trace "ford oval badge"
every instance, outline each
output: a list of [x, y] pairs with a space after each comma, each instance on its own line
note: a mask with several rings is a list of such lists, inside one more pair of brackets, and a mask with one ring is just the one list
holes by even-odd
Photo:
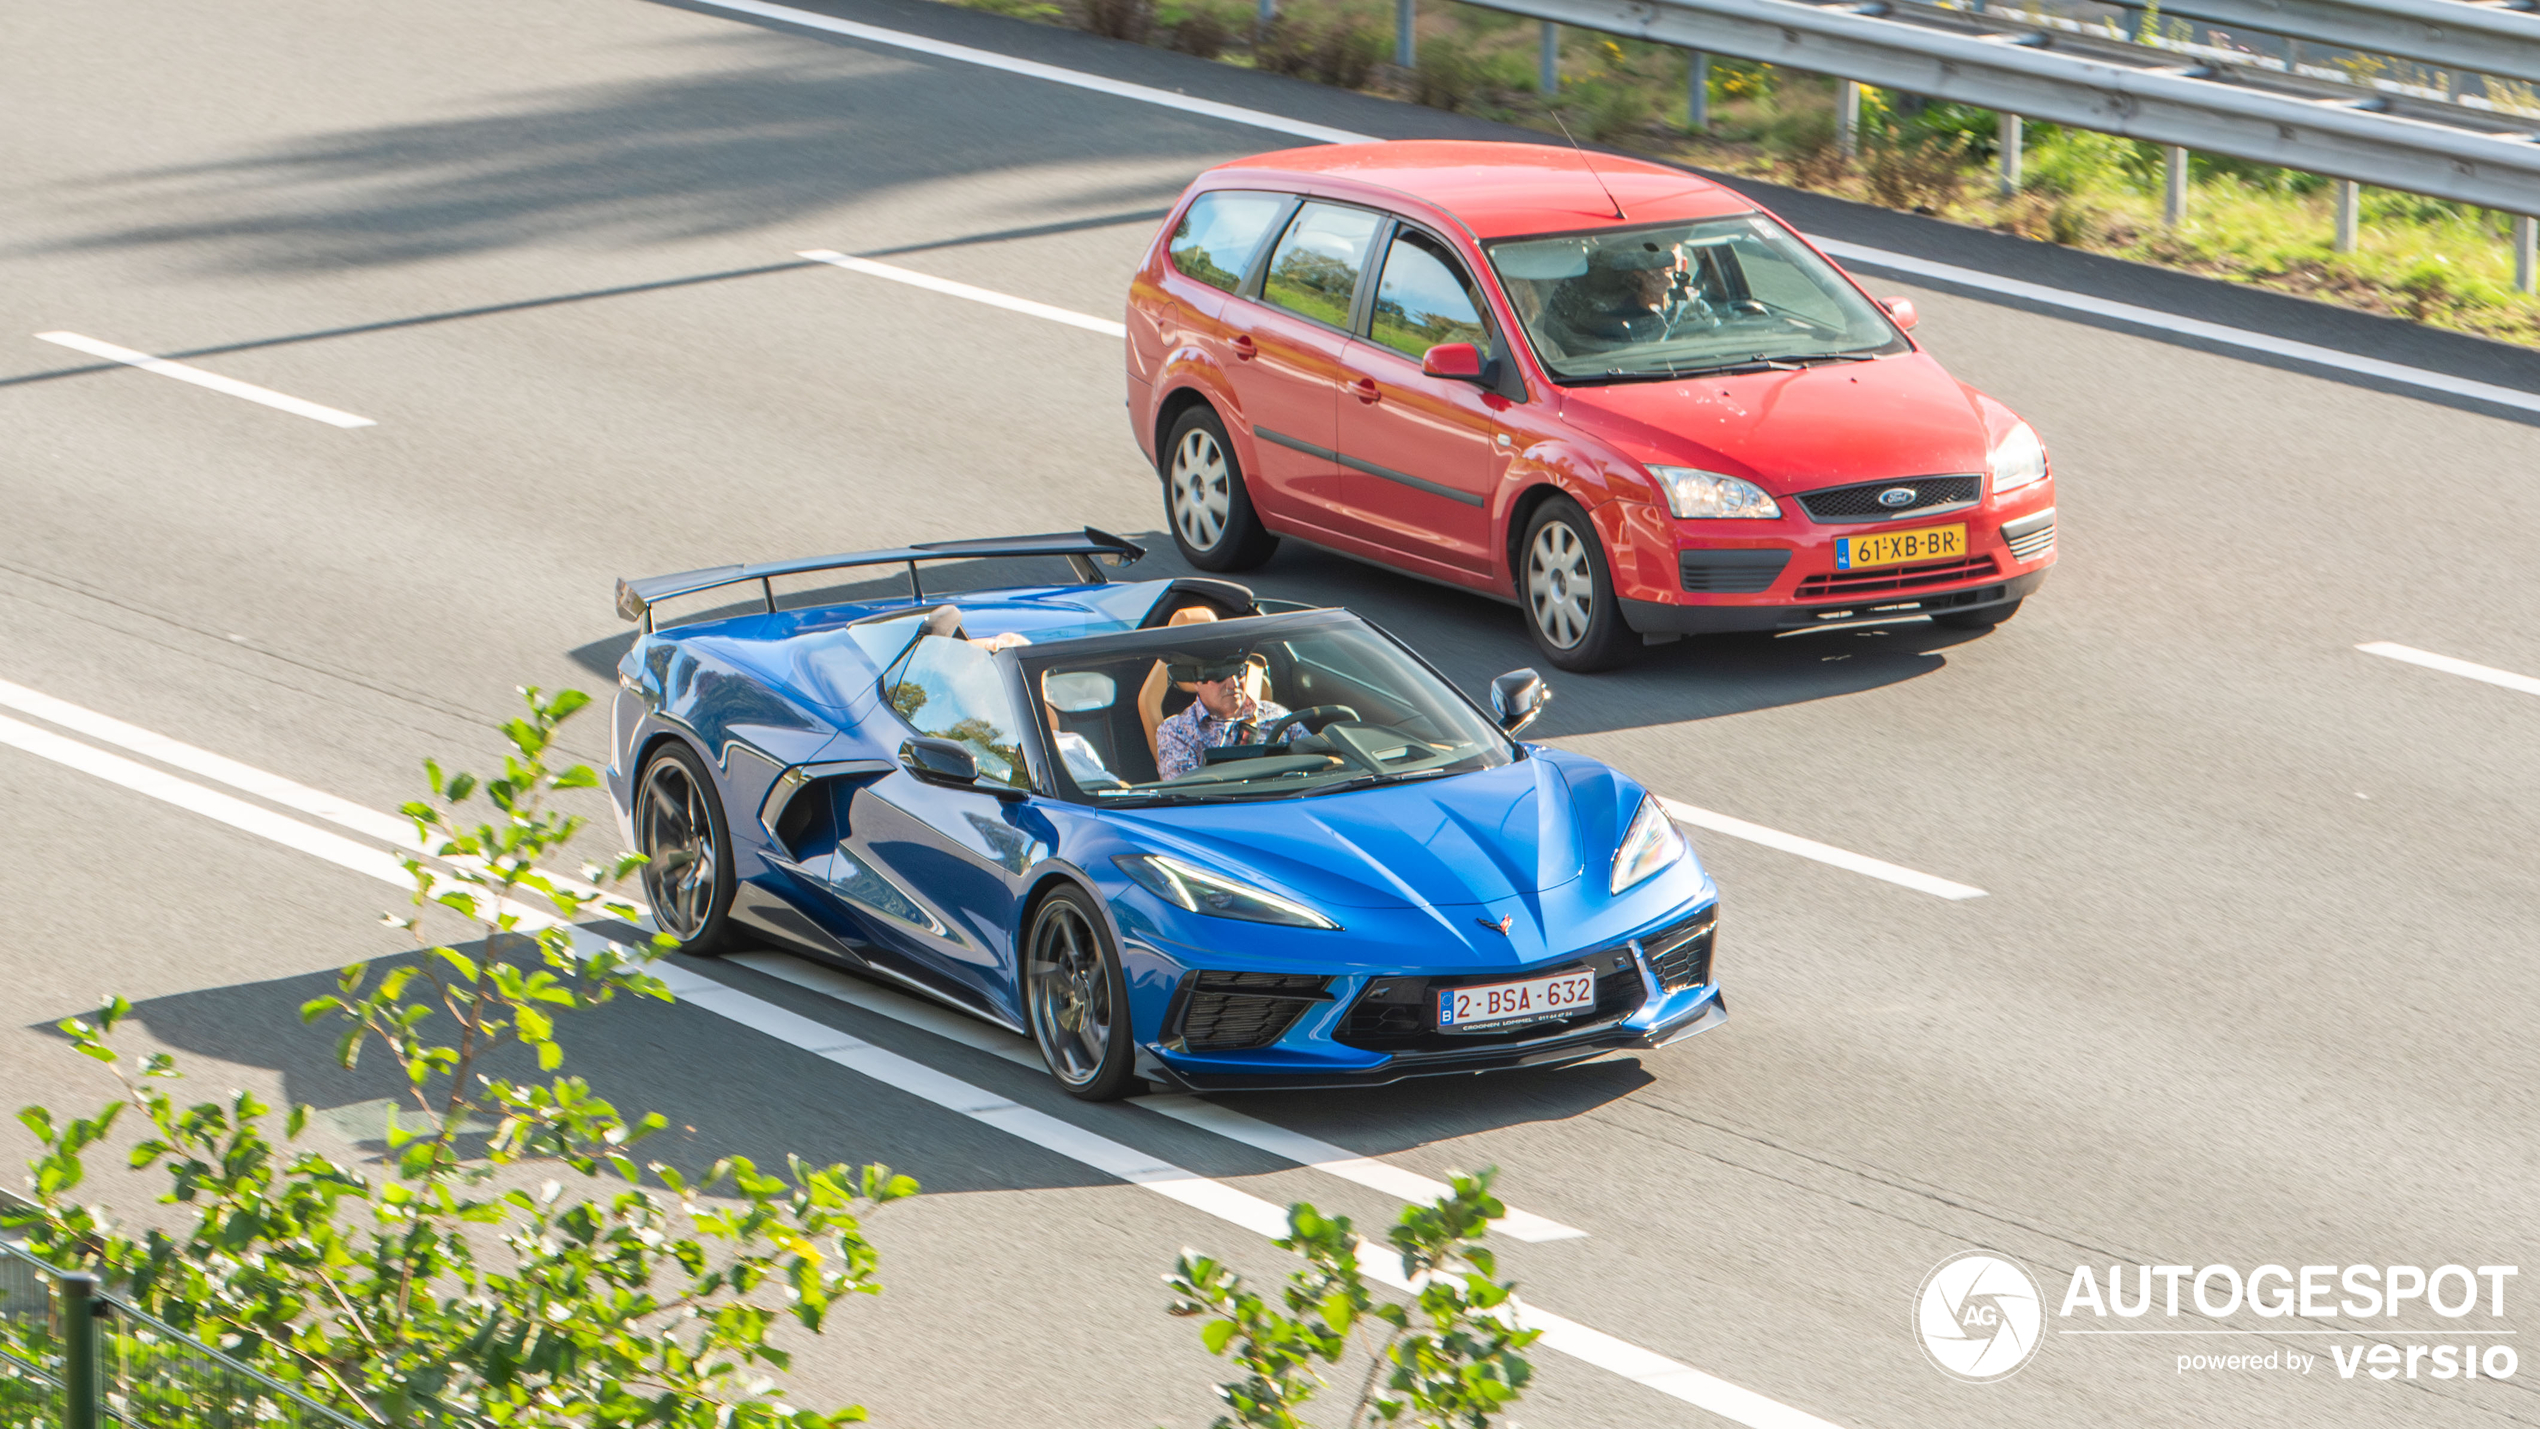
[[1912, 487], [1894, 487], [1880, 492], [1875, 499], [1881, 506], [1893, 509], [1900, 509], [1913, 505], [1918, 497], [1918, 492]]

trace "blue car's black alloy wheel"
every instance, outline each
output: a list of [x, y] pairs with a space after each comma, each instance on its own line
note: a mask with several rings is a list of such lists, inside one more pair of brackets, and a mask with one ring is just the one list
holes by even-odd
[[1111, 1100], [1125, 1093], [1132, 1081], [1133, 1056], [1125, 977], [1100, 916], [1081, 892], [1062, 888], [1050, 894], [1036, 910], [1027, 942], [1026, 991], [1033, 1034], [1053, 1075], [1073, 1094], [1087, 1100]]
[[668, 744], [647, 763], [636, 796], [633, 820], [638, 849], [647, 859], [640, 877], [657, 926], [680, 941], [682, 952], [703, 955], [714, 952], [722, 934], [731, 891], [731, 858], [722, 818], [700, 760], [685, 745]]

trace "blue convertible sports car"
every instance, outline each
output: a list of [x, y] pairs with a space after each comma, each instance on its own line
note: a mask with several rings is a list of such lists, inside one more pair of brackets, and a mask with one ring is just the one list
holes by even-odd
[[[1531, 670], [1495, 680], [1487, 713], [1405, 646], [1351, 612], [1265, 600], [1228, 581], [1105, 579], [1143, 553], [1121, 537], [1084, 533], [947, 543], [620, 581], [617, 606], [642, 629], [621, 665], [609, 780], [659, 924], [693, 954], [718, 952], [741, 930], [903, 985], [1035, 1039], [1057, 1080], [1084, 1099], [1116, 1098], [1144, 1079], [1182, 1089], [1371, 1084], [1419, 1075], [1550, 1065], [1682, 1039], [1726, 1019], [1712, 967], [1716, 889], [1651, 795], [1600, 761], [1514, 739], [1551, 695]], [[928, 595], [922, 565], [1027, 558], [1067, 561], [1073, 581]], [[906, 566], [907, 587], [878, 599], [833, 587], [789, 599], [779, 581], [872, 565]]]

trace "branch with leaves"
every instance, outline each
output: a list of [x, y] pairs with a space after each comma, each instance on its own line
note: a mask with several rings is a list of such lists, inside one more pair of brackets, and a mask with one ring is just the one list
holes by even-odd
[[1387, 1234], [1413, 1298], [1407, 1305], [1377, 1299], [1369, 1292], [1360, 1260], [1366, 1248], [1346, 1218], [1325, 1216], [1306, 1202], [1289, 1207], [1290, 1235], [1274, 1244], [1304, 1259], [1272, 1303], [1217, 1260], [1186, 1249], [1166, 1282], [1175, 1293], [1172, 1314], [1209, 1318], [1200, 1335], [1210, 1353], [1231, 1357], [1245, 1375], [1217, 1387], [1230, 1413], [1214, 1420], [1214, 1429], [1308, 1429], [1299, 1410], [1327, 1385], [1321, 1367], [1339, 1364], [1355, 1343], [1370, 1362], [1346, 1425], [1431, 1425], [1441, 1429], [1485, 1429], [1521, 1395], [1532, 1374], [1523, 1352], [1542, 1332], [1515, 1328], [1513, 1283], [1498, 1279], [1495, 1255], [1483, 1243], [1489, 1221], [1506, 1209], [1490, 1192], [1494, 1170], [1453, 1176], [1450, 1192], [1432, 1205], [1409, 1207]]
[[[588, 697], [528, 690], [500, 776], [483, 779], [426, 765], [432, 797], [403, 807], [416, 829], [411, 910], [386, 919], [416, 936], [418, 955], [381, 971], [358, 963], [300, 1011], [306, 1023], [334, 1023], [342, 1066], [374, 1047], [395, 1060], [412, 1113], [389, 1108], [380, 1167], [348, 1165], [300, 1144], [310, 1109], [292, 1106], [274, 1136], [272, 1109], [250, 1093], [183, 1105], [175, 1059], [157, 1052], [133, 1067], [112, 1042], [131, 1005], [111, 998], [94, 1018], [61, 1022], [75, 1049], [112, 1070], [122, 1093], [93, 1116], [64, 1121], [38, 1106], [19, 1114], [43, 1146], [28, 1178], [37, 1209], [0, 1212], [0, 1224], [54, 1263], [100, 1271], [115, 1294], [362, 1422], [719, 1429], [819, 1429], [863, 1419], [860, 1408], [820, 1412], [786, 1404], [771, 1377], [791, 1366], [769, 1335], [786, 1317], [816, 1333], [843, 1296], [878, 1293], [877, 1257], [859, 1218], [918, 1187], [880, 1165], [815, 1167], [790, 1156], [781, 1175], [732, 1156], [694, 1180], [662, 1162], [638, 1163], [633, 1148], [665, 1124], [657, 1114], [630, 1119], [578, 1077], [561, 1076], [557, 1018], [626, 996], [670, 999], [647, 966], [668, 940], [614, 941], [606, 921], [640, 927], [641, 909], [615, 890], [643, 861], [629, 853], [568, 878], [550, 872], [585, 825], [550, 797], [598, 783], [589, 766], [550, 767], [555, 731]], [[128, 1161], [167, 1175], [166, 1201], [192, 1211], [184, 1231], [135, 1233], [77, 1197], [89, 1155], [127, 1113], [148, 1125]], [[545, 1080], [522, 1082], [480, 1070], [507, 1047], [529, 1050]], [[477, 935], [466, 943], [434, 941], [424, 929], [455, 916]], [[515, 1184], [540, 1165], [558, 1173], [533, 1192]]]

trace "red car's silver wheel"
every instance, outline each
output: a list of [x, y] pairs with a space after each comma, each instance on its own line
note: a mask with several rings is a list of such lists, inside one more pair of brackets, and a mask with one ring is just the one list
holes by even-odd
[[1594, 610], [1595, 577], [1583, 542], [1565, 521], [1547, 521], [1537, 532], [1527, 558], [1526, 584], [1528, 604], [1538, 631], [1549, 644], [1564, 651], [1575, 647], [1587, 636]]
[[1230, 519], [1232, 500], [1229, 463], [1214, 435], [1203, 427], [1188, 428], [1174, 451], [1169, 472], [1172, 517], [1184, 542], [1201, 551], [1214, 549], [1224, 535]]

